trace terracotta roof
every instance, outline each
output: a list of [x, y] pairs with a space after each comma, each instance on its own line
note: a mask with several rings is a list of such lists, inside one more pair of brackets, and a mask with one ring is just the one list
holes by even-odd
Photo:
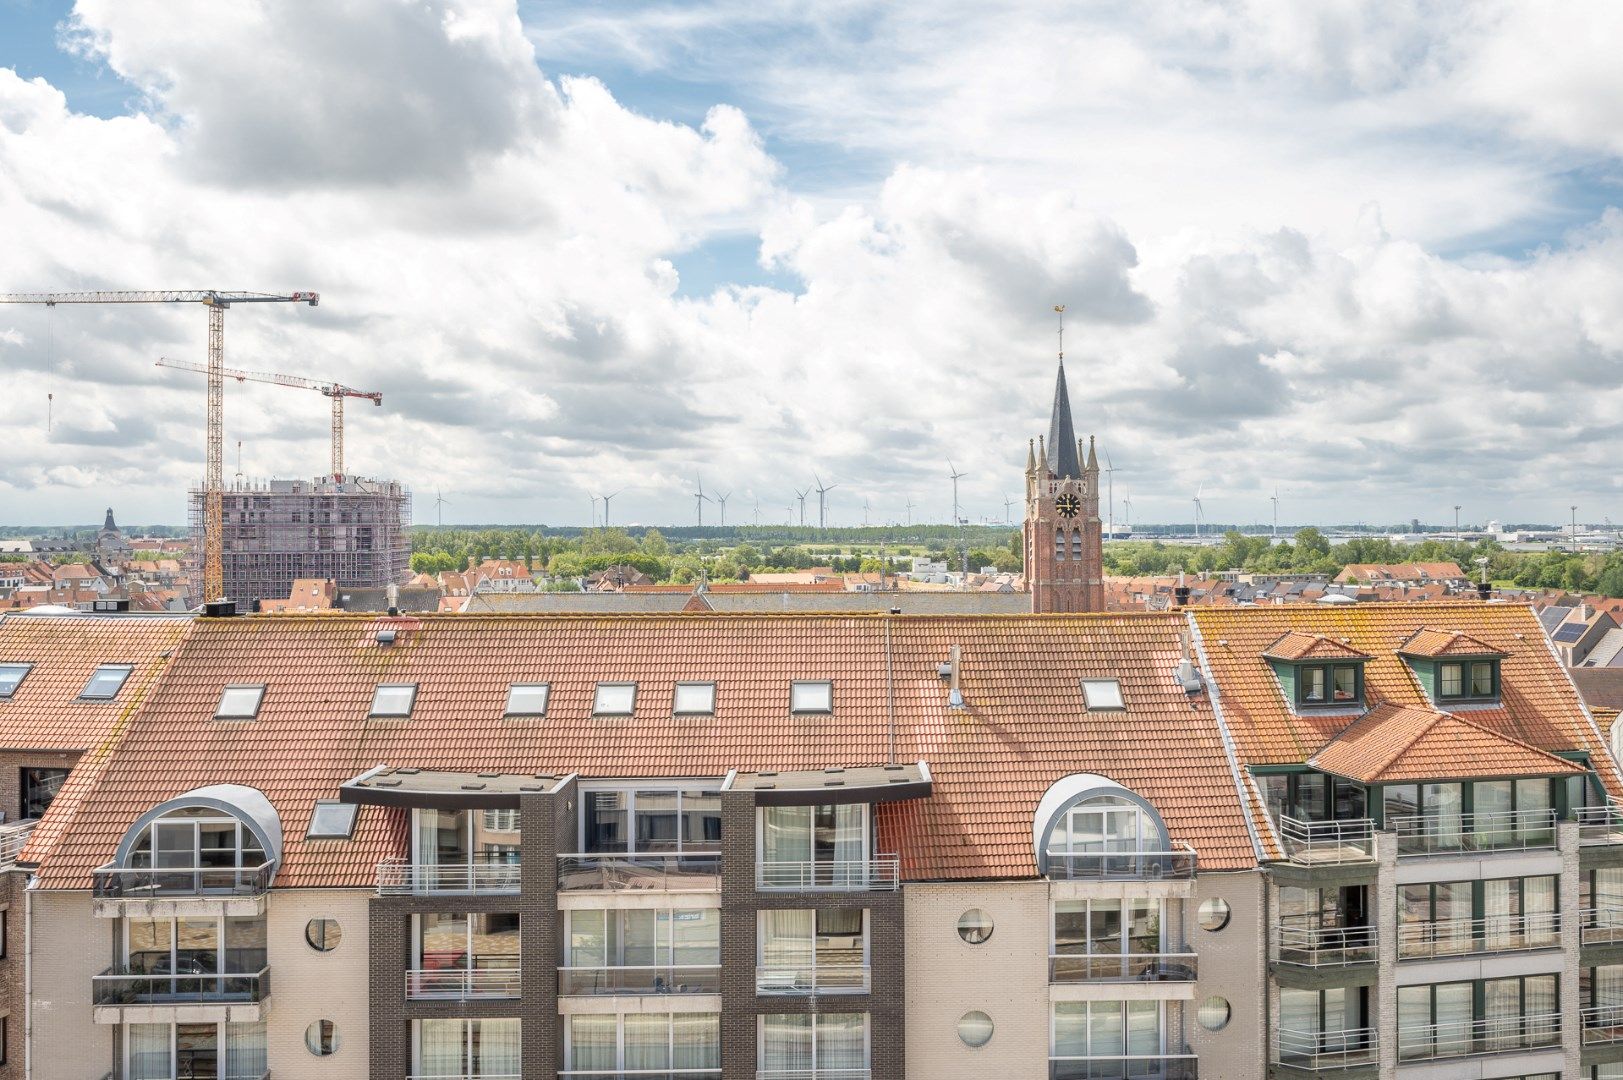
[[1503, 655], [1499, 650], [1478, 639], [1457, 630], [1428, 629], [1419, 630], [1400, 647], [1399, 652], [1404, 655], [1428, 658], [1451, 656], [1490, 656]]
[[1370, 784], [1479, 777], [1488, 778], [1583, 774], [1583, 767], [1457, 716], [1426, 709], [1382, 704], [1351, 725], [1307, 762], [1324, 772]]
[[[1145, 795], [1163, 815], [1173, 840], [1190, 843], [1210, 870], [1241, 869], [1256, 862], [1238, 786], [1206, 694], [1187, 696], [1171, 677], [1185, 624], [1177, 615], [1022, 616], [423, 616], [390, 620], [398, 641], [386, 649], [376, 645], [377, 618], [324, 614], [199, 620], [93, 789], [78, 804], [73, 826], [40, 874], [47, 887], [84, 887], [132, 821], [155, 804], [201, 785], [229, 782], [257, 787], [277, 806], [287, 842], [279, 885], [366, 886], [379, 860], [405, 854], [399, 811], [364, 806], [353, 842], [303, 842], [313, 803], [376, 764], [454, 770], [577, 772], [586, 777], [722, 776], [729, 770], [801, 769], [886, 760], [891, 740], [886, 645], [891, 642], [897, 760], [929, 762], [936, 783], [932, 797], [879, 808], [879, 848], [899, 852], [908, 879], [973, 879], [1033, 876], [1032, 817], [1045, 790], [1060, 777], [1083, 772], [1105, 775]], [[212, 720], [221, 685], [230, 681], [268, 684], [257, 721]], [[374, 686], [384, 680], [419, 684], [413, 716], [404, 722], [366, 720]], [[544, 720], [501, 719], [509, 683], [547, 679], [553, 688]], [[717, 681], [716, 714], [701, 720], [670, 715], [673, 684], [685, 678]], [[608, 720], [590, 715], [596, 681], [639, 681], [635, 719]], [[1078, 679], [1092, 675], [1120, 678], [1127, 712], [1089, 715], [1083, 707]], [[831, 715], [790, 715], [789, 681], [820, 678], [835, 682]], [[955, 643], [962, 647], [965, 709], [951, 710], [937, 667]]]
[[1266, 649], [1264, 655], [1271, 658], [1292, 661], [1308, 659], [1335, 659], [1368, 660], [1368, 655], [1324, 635], [1291, 631], [1283, 635]]

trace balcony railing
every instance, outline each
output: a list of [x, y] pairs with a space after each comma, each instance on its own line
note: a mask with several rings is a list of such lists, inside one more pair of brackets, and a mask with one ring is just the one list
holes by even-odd
[[181, 974], [133, 972], [124, 967], [112, 967], [93, 977], [92, 1004], [98, 1006], [169, 1004], [224, 1004], [261, 1002], [269, 996], [271, 987], [269, 967], [264, 967], [255, 972], [215, 974]]
[[1311, 821], [1287, 816], [1279, 818], [1279, 831], [1289, 860], [1294, 864], [1310, 866], [1336, 865], [1371, 861], [1374, 857], [1374, 822], [1370, 819]]
[[757, 863], [757, 888], [761, 890], [806, 891], [895, 891], [899, 882], [899, 858], [893, 854], [880, 854], [869, 859], [853, 860], [830, 860]]
[[1623, 843], [1623, 815], [1619, 815], [1618, 808], [1612, 806], [1578, 807], [1573, 814], [1579, 825], [1580, 844], [1587, 845]]
[[756, 1075], [757, 1080], [871, 1080], [871, 1069], [864, 1068], [820, 1068], [757, 1070]]
[[0, 868], [5, 868], [14, 864], [27, 842], [39, 819], [29, 818], [5, 825], [0, 825]]
[[1401, 1062], [1546, 1047], [1560, 1043], [1561, 1018], [1559, 1013], [1549, 1013], [1441, 1022], [1436, 1024], [1400, 1027], [1398, 1031], [1398, 1057]]
[[[459, 1073], [409, 1074], [407, 1080], [522, 1080], [521, 1073], [498, 1073], [481, 1072], [476, 1074], [470, 1073]], [[573, 1074], [560, 1073], [561, 1076]]]
[[756, 971], [757, 994], [766, 995], [783, 994], [790, 995], [833, 993], [866, 993], [870, 991], [871, 971], [869, 965], [829, 963], [803, 967], [769, 966], [758, 967]]
[[560, 891], [623, 891], [714, 892], [720, 890], [721, 858], [720, 854], [648, 854], [571, 853], [560, 855], [558, 865], [558, 887]]
[[380, 895], [447, 893], [462, 894], [503, 893], [518, 892], [521, 884], [521, 864], [515, 860], [505, 858], [463, 863], [414, 863], [403, 860], [390, 860], [377, 864], [377, 890]]
[[1585, 1007], [1580, 1010], [1583, 1032], [1582, 1042], [1586, 1045], [1623, 1041], [1623, 1006], [1615, 1005]]
[[1623, 944], [1623, 906], [1608, 906], [1584, 908], [1579, 911], [1581, 945], [1614, 945]]
[[1377, 958], [1377, 941], [1376, 928], [1370, 925], [1350, 926], [1306, 926], [1287, 923], [1274, 928], [1274, 958], [1278, 963], [1311, 967], [1331, 967], [1374, 962]]
[[1175, 850], [1164, 851], [1108, 852], [1070, 852], [1050, 850], [1047, 854], [1047, 874], [1050, 879], [1069, 880], [1130, 879], [1180, 879], [1193, 877], [1196, 871], [1196, 853], [1186, 845], [1179, 845]]
[[1197, 1080], [1198, 1062], [1195, 1054], [1179, 1054], [1096, 1057], [1052, 1056], [1049, 1060], [1049, 1080]]
[[1399, 856], [1403, 856], [1552, 848], [1556, 845], [1555, 812], [1547, 810], [1498, 811], [1469, 814], [1438, 815], [1434, 814], [1396, 816], [1390, 819], [1390, 824], [1397, 836]]
[[1106, 982], [1192, 982], [1197, 978], [1198, 957], [1194, 952], [1159, 954], [1049, 954], [1049, 983]]
[[192, 867], [188, 868], [133, 868], [105, 865], [93, 871], [93, 897], [100, 900], [142, 900], [183, 897], [245, 897], [262, 896], [267, 892], [274, 869], [273, 862], [247, 868]]
[[517, 966], [512, 967], [411, 969], [406, 972], [406, 996], [413, 999], [445, 999], [462, 1000], [486, 998], [513, 998], [521, 995], [521, 972]]
[[[570, 1080], [717, 1080], [721, 1075], [721, 1068], [708, 1069], [698, 1069], [608, 1070], [562, 1070], [557, 1073], [558, 1077]], [[468, 1080], [488, 1080], [484, 1077], [473, 1077]], [[428, 1080], [428, 1078], [413, 1078], [413, 1080]]]
[[1399, 923], [1397, 945], [1399, 959], [1450, 957], [1473, 954], [1553, 948], [1560, 946], [1560, 913], [1552, 911], [1489, 916], [1481, 919], [1456, 919]]
[[1348, 1068], [1372, 1063], [1378, 1059], [1377, 1030], [1371, 1027], [1320, 1031], [1278, 1030], [1275, 1048], [1275, 1063], [1313, 1071], [1323, 1071]]
[[720, 994], [720, 964], [710, 965], [676, 965], [593, 967], [575, 966], [558, 968], [558, 993], [563, 996], [693, 994]]
[[198, 1051], [179, 1050], [172, 1065], [168, 1051], [150, 1054], [131, 1052], [128, 1068], [121, 1066], [104, 1074], [101, 1080], [142, 1080], [153, 1076], [177, 1077], [181, 1080], [268, 1080], [272, 1071], [235, 1071], [220, 1059], [224, 1056], [217, 1050]]

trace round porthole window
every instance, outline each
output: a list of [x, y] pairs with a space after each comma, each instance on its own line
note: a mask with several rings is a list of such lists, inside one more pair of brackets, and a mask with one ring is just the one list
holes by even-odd
[[970, 1048], [978, 1048], [987, 1044], [992, 1037], [994, 1030], [993, 1020], [984, 1011], [969, 1011], [961, 1017], [957, 1023], [957, 1032], [961, 1041]]
[[306, 1028], [305, 1039], [307, 1048], [311, 1054], [320, 1057], [329, 1056], [337, 1052], [341, 1044], [334, 1021], [324, 1019], [313, 1022]]
[[1204, 930], [1214, 932], [1219, 931], [1226, 927], [1231, 917], [1231, 907], [1224, 899], [1212, 898], [1202, 902], [1198, 909], [1198, 923]]
[[986, 942], [993, 934], [994, 924], [988, 913], [977, 907], [963, 913], [957, 924], [957, 931], [962, 940], [971, 945], [977, 945]]
[[332, 951], [340, 944], [342, 936], [341, 926], [335, 918], [315, 918], [308, 921], [305, 931], [307, 942], [316, 951], [325, 952]]
[[1197, 1009], [1197, 1020], [1204, 1029], [1211, 1031], [1219, 1031], [1226, 1027], [1231, 1017], [1231, 1007], [1228, 1000], [1220, 996], [1212, 996], [1203, 1000]]

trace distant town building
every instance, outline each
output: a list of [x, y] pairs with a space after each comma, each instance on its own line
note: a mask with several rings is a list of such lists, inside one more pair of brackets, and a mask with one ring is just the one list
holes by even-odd
[[1437, 583], [1454, 586], [1468, 585], [1468, 575], [1454, 562], [1432, 562], [1428, 563], [1383, 564], [1347, 564], [1334, 580], [1338, 584], [1407, 585], [1419, 585]]
[[94, 542], [93, 553], [98, 560], [121, 564], [127, 560], [132, 549], [115, 523], [113, 508], [108, 507], [106, 511], [103, 528], [98, 531]]
[[1104, 611], [1106, 606], [1102, 554], [1102, 531], [1099, 510], [1099, 469], [1091, 438], [1084, 458], [1082, 447], [1075, 435], [1062, 357], [1057, 375], [1050, 427], [1046, 441], [1036, 451], [1028, 444], [1024, 538], [1024, 577], [1031, 594], [1031, 611], [1038, 613]]

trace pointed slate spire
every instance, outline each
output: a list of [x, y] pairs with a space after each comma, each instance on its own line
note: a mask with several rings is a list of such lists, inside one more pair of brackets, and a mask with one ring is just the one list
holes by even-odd
[[109, 507], [106, 511], [104, 526], [104, 531], [112, 532], [117, 531], [114, 518], [114, 513], [113, 509]]
[[1097, 456], [1095, 450], [1095, 437], [1090, 435], [1088, 441], [1088, 448], [1085, 467], [1088, 473], [1095, 474], [1098, 472], [1098, 465]]
[[1062, 358], [1059, 363], [1053, 407], [1047, 443], [1048, 450], [1047, 461], [1049, 470], [1056, 478], [1081, 478], [1081, 467], [1076, 450], [1077, 446]]
[[1028, 458], [1026, 466], [1026, 472], [1029, 476], [1036, 473], [1035, 439], [1028, 439]]

